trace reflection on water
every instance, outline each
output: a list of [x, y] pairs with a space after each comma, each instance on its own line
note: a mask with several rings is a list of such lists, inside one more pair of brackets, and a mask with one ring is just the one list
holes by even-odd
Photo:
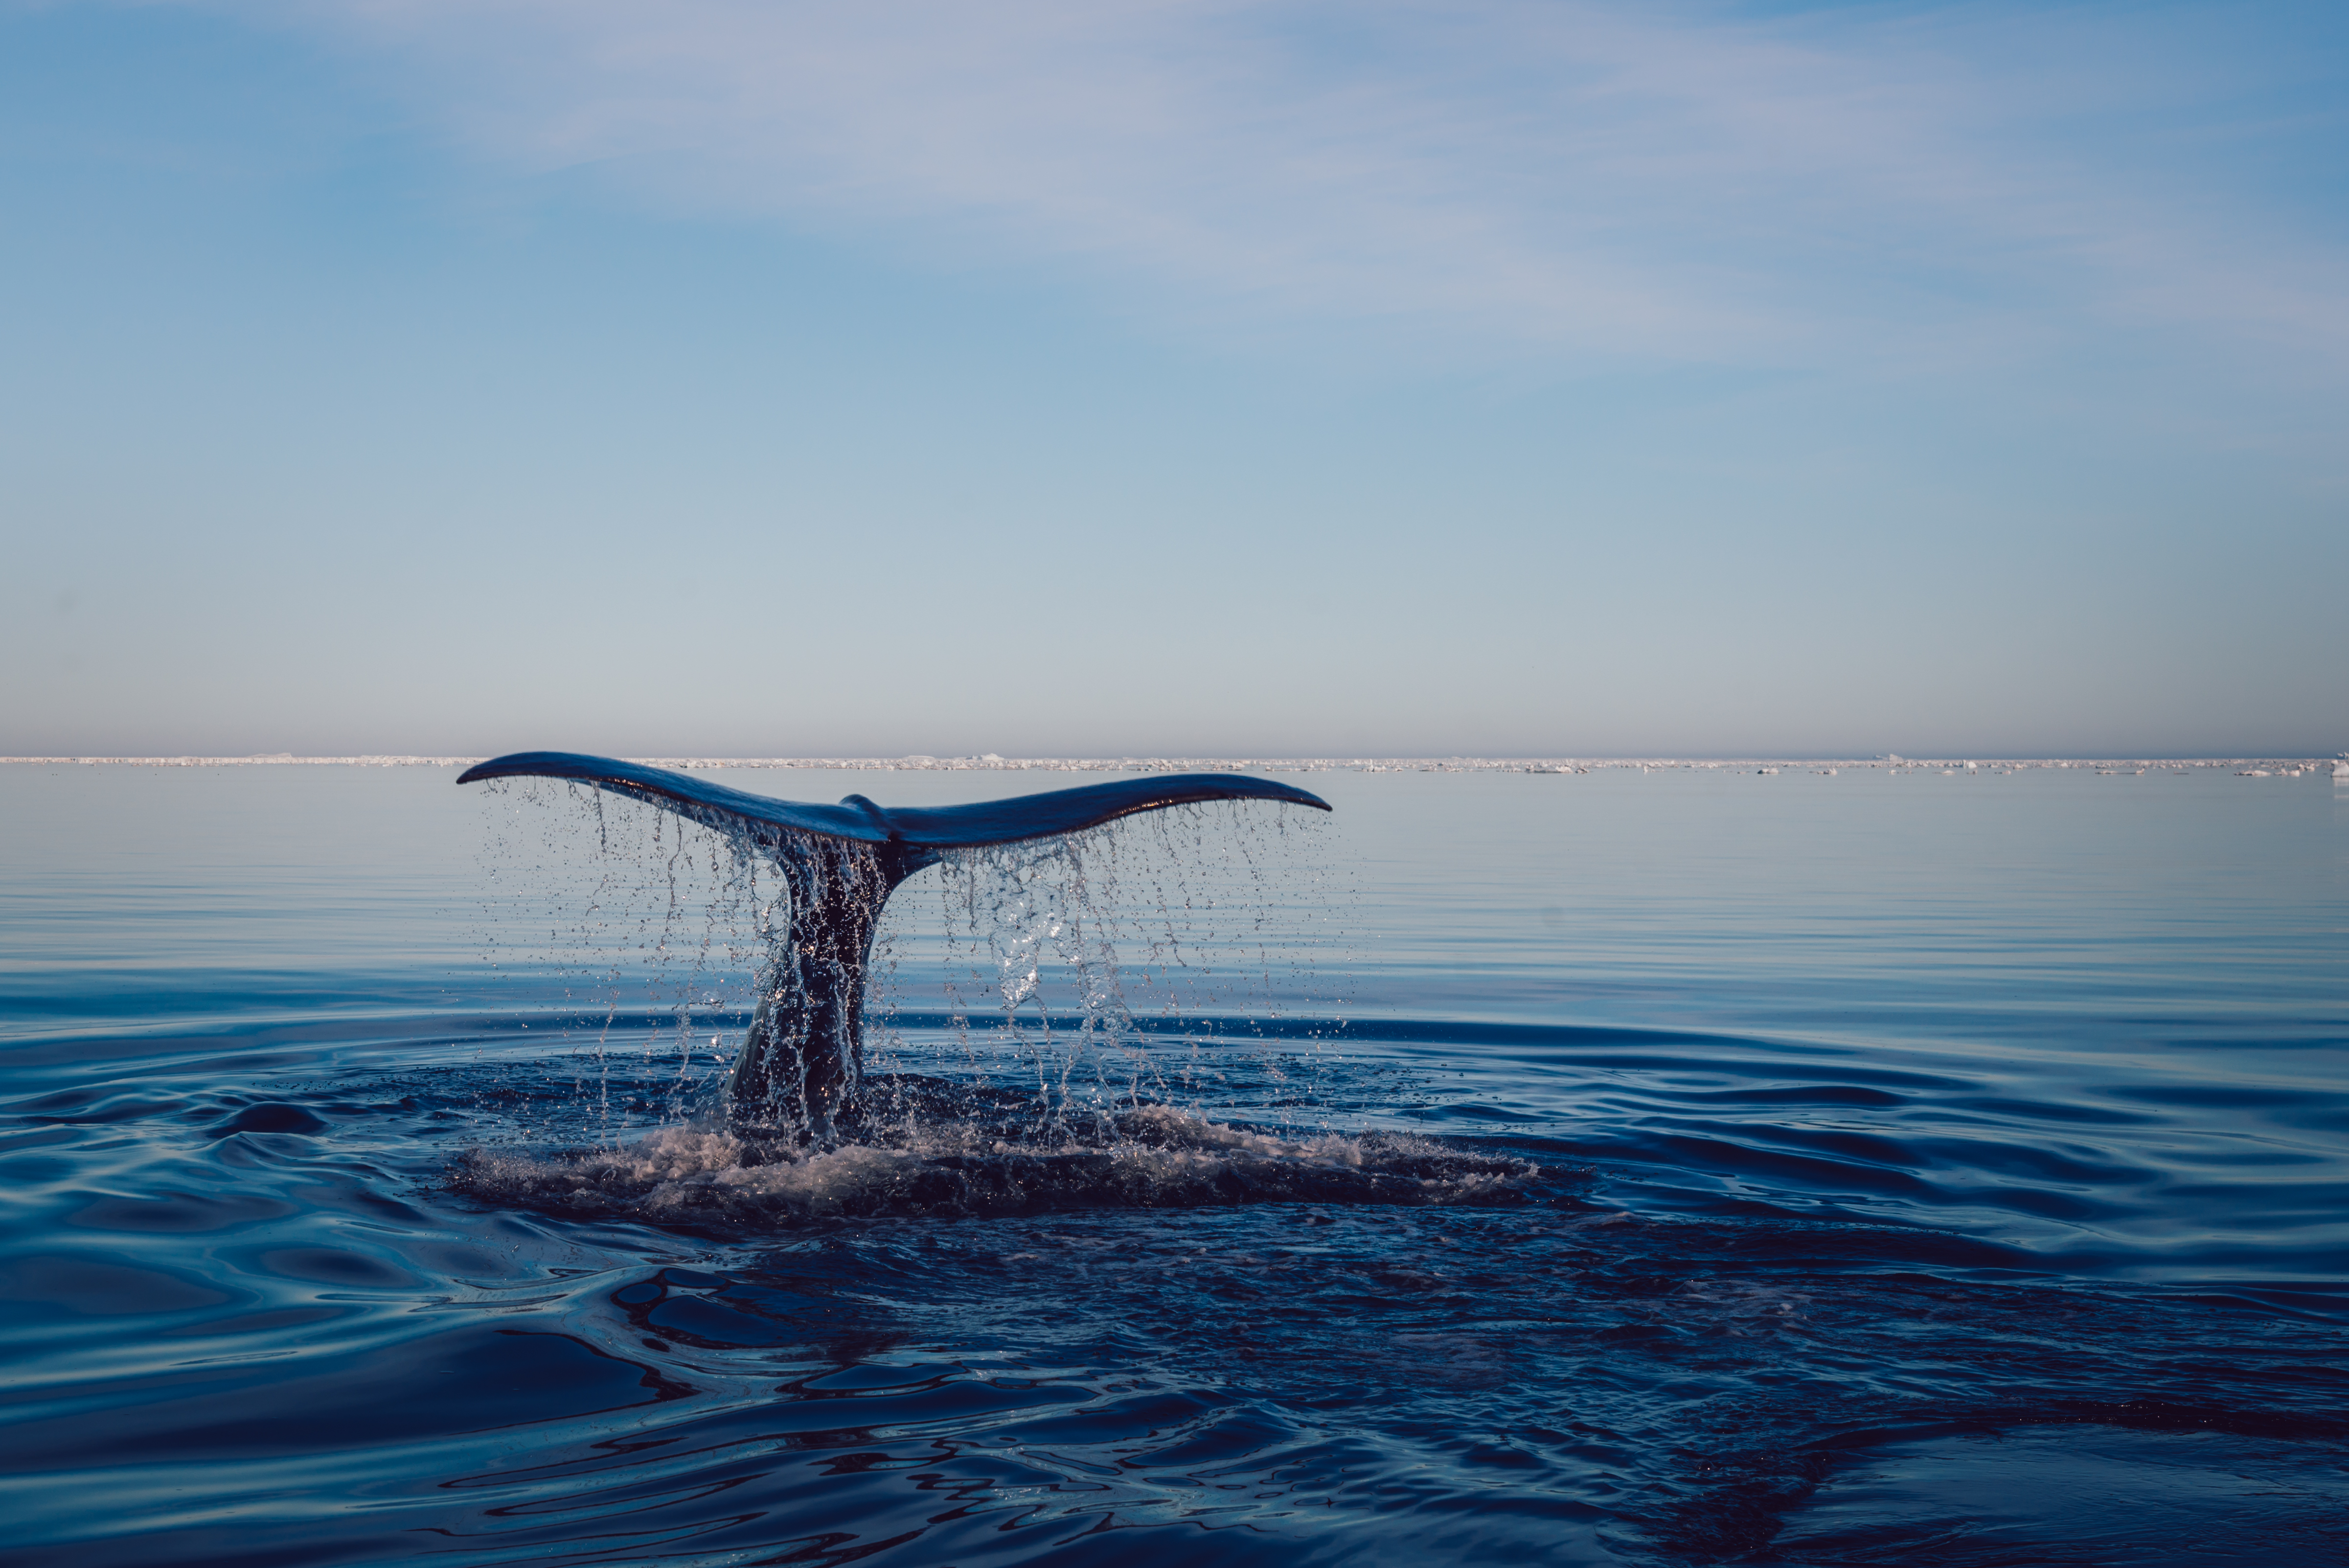
[[[481, 805], [426, 774], [237, 773], [8, 775], [9, 844], [0, 1296], [11, 1552], [31, 1562], [1026, 1563], [1099, 1559], [1880, 1563], [2330, 1562], [2349, 1558], [2349, 1251], [2341, 830], [2327, 788], [2216, 779], [1332, 778], [1329, 841], [1302, 858], [1260, 838], [1144, 890], [1153, 846], [1128, 845], [1115, 959], [1156, 986], [1102, 1038], [1043, 1026], [1084, 1012], [1061, 963], [1005, 1016], [999, 921], [904, 924], [871, 1123], [825, 1150], [760, 1148], [713, 1119], [719, 1069], [740, 1028], [727, 928], [685, 942], [667, 911], [676, 842], [573, 860], [577, 824], [495, 815], [497, 871], [544, 869], [552, 892], [483, 892]], [[129, 810], [77, 863], [57, 838]], [[555, 897], [582, 876], [605, 887], [597, 914]]]

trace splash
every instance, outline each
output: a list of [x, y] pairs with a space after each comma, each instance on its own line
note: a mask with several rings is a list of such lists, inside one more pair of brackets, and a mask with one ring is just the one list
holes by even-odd
[[[1317, 835], [1321, 824], [1214, 806], [1191, 806], [1061, 840], [963, 851], [939, 866], [936, 957], [924, 966], [939, 986], [950, 1023], [974, 1066], [987, 1051], [1019, 1060], [1039, 1117], [1102, 1129], [1116, 1112], [1163, 1100], [1196, 1108], [1205, 1093], [1228, 1094], [1236, 1072], [1259, 1078], [1289, 1114], [1316, 1109], [1324, 1034], [1342, 1026], [1345, 953], [1327, 892], [1331, 879]], [[1254, 1054], [1231, 1048], [1236, 1032], [1291, 1046]]]
[[[624, 760], [565, 752], [524, 752], [494, 758], [465, 770], [457, 783], [491, 783], [516, 778], [564, 779], [658, 809], [733, 840], [740, 860], [761, 851], [773, 861], [790, 895], [785, 921], [771, 930], [751, 1019], [730, 1086], [730, 1114], [749, 1127], [794, 1135], [803, 1143], [827, 1143], [859, 1115], [867, 969], [890, 892], [905, 880], [960, 852], [1066, 841], [1132, 817], [1219, 801], [1252, 800], [1330, 811], [1328, 801], [1293, 786], [1233, 773], [1203, 773], [1124, 779], [1009, 799], [936, 808], [886, 808], [857, 793], [830, 807], [753, 794], [701, 778]], [[1031, 974], [1006, 989], [1014, 1008], [1035, 981]]]
[[577, 786], [523, 779], [492, 785], [485, 794], [478, 938], [481, 964], [507, 984], [514, 1006], [547, 1032], [572, 1079], [567, 1115], [552, 1119], [576, 1136], [583, 1109], [597, 1135], [609, 1140], [631, 1120], [616, 1085], [625, 1078], [635, 1100], [651, 1093], [671, 1119], [689, 1113], [723, 1084], [740, 1053], [753, 1003], [752, 983], [786, 911], [788, 895], [771, 864], [735, 837]]
[[1098, 1142], [1050, 1135], [1009, 1107], [967, 1104], [958, 1114], [916, 1116], [873, 1129], [870, 1140], [819, 1148], [757, 1140], [718, 1127], [667, 1127], [623, 1146], [545, 1155], [473, 1150], [451, 1171], [454, 1185], [479, 1197], [572, 1212], [688, 1222], [802, 1220], [847, 1215], [985, 1217], [1083, 1208], [1202, 1208], [1263, 1202], [1483, 1206], [1521, 1203], [1556, 1196], [1557, 1178], [1526, 1161], [1482, 1157], [1406, 1134], [1326, 1132], [1290, 1138], [1148, 1104], [1117, 1116]]
[[[526, 866], [500, 868], [535, 880], [532, 913], [576, 911], [535, 957], [592, 995], [590, 1148], [553, 1158], [510, 1151], [470, 1156], [457, 1180], [481, 1193], [725, 1212], [997, 1212], [1078, 1202], [1179, 1205], [1317, 1194], [1332, 1201], [1463, 1202], [1528, 1179], [1512, 1165], [1423, 1171], [1432, 1154], [1383, 1135], [1331, 1132], [1319, 1106], [1322, 1033], [1335, 1025], [1343, 971], [1317, 836], [1306, 822], [1193, 803], [1056, 838], [947, 850], [932, 861], [923, 897], [887, 901], [898, 879], [865, 845], [792, 832], [748, 837], [585, 789], [568, 819], [569, 853], [543, 825]], [[667, 1011], [670, 1028], [644, 1031], [647, 1069], [663, 1047], [676, 1053], [675, 1092], [651, 1134], [622, 1142], [644, 1100], [614, 1104], [611, 1066], [623, 1019]], [[1229, 1108], [1238, 1085], [1252, 1086], [1269, 1130], [1206, 1120], [1204, 1101]], [[713, 1071], [731, 1037], [730, 1096], [722, 1112], [712, 1104]]]

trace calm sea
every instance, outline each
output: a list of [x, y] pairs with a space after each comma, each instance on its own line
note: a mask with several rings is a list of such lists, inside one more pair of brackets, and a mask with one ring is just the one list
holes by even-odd
[[[1333, 815], [1260, 805], [1164, 812], [1068, 847], [926, 871], [898, 893], [875, 978], [869, 1134], [803, 1158], [732, 1139], [719, 1096], [773, 887], [702, 830], [570, 788], [453, 789], [453, 769], [0, 768], [0, 1314], [7, 1559], [26, 1563], [1425, 1563], [2180, 1564], [2349, 1563], [2349, 789], [2223, 771], [1314, 773]], [[927, 805], [1087, 782], [1072, 775], [771, 771], [719, 776], [759, 793]]]

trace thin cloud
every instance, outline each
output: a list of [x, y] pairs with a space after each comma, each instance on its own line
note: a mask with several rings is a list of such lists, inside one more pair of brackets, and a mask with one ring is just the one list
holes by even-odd
[[[2349, 336], [2341, 255], [2276, 214], [2232, 211], [2221, 196], [2170, 185], [2058, 114], [2091, 97], [2044, 66], [2004, 86], [1993, 62], [2033, 47], [2029, 17], [1744, 23], [1718, 9], [1531, 3], [1376, 4], [874, 0], [316, 0], [292, 6], [261, 2], [231, 9], [334, 36], [415, 74], [433, 108], [478, 154], [525, 170], [593, 165], [650, 201], [878, 235], [949, 260], [1007, 259], [1078, 268], [1158, 297], [1311, 319], [1382, 319], [1582, 355], [1696, 362], [1797, 358], [1830, 349], [1885, 354], [2072, 330], [2080, 319], [2196, 328], [2336, 353]], [[2135, 98], [2104, 79], [2094, 95], [2137, 114], [2174, 87], [2175, 63], [2085, 54], [2079, 69], [2143, 76]], [[2065, 26], [2128, 29], [2137, 12]]]

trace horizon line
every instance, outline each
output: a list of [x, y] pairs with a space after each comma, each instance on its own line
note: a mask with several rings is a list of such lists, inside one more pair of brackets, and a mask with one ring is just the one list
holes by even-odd
[[[1746, 754], [1485, 756], [1460, 754], [1275, 756], [1154, 756], [1008, 758], [991, 753], [965, 756], [744, 758], [701, 755], [631, 757], [621, 760], [685, 771], [728, 769], [938, 771], [1154, 771], [1255, 768], [1278, 771], [1462, 770], [1554, 772], [1634, 767], [1713, 769], [1745, 766], [1851, 769], [2113, 768], [2208, 768], [2264, 763], [2316, 766], [2349, 757], [2349, 751], [2324, 758], [2306, 753], [2003, 756], [1978, 752], [1961, 756]], [[0, 756], [0, 765], [195, 767], [269, 766], [467, 767], [489, 758], [474, 754], [281, 754], [204, 755], [201, 754]]]

